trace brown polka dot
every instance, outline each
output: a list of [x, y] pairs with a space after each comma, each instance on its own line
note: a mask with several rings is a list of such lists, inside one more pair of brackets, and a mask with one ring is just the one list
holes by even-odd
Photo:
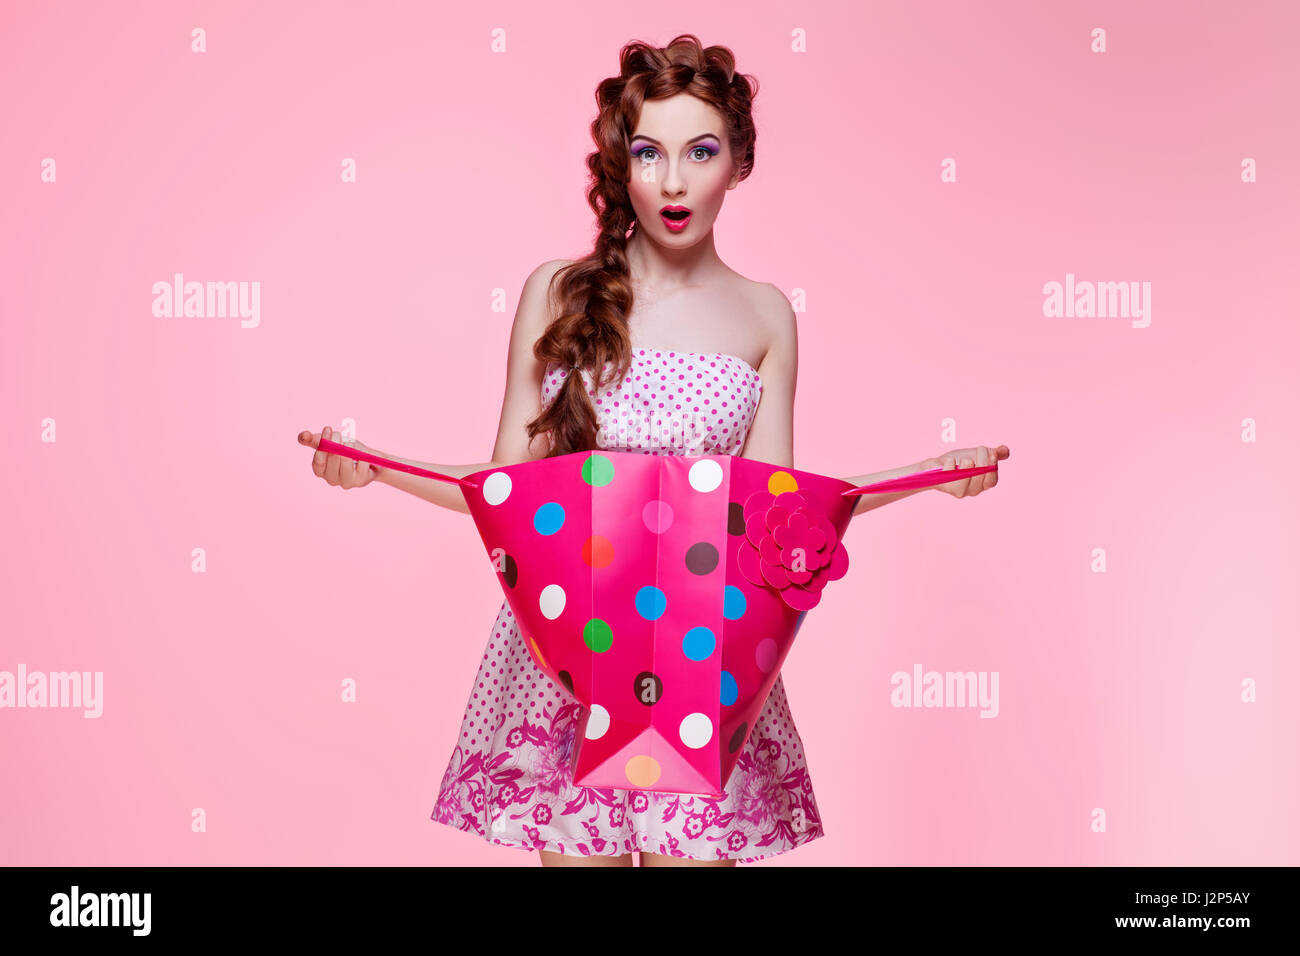
[[707, 542], [697, 542], [688, 549], [685, 558], [686, 568], [696, 575], [704, 575], [712, 572], [719, 564], [719, 552], [715, 546]]
[[729, 752], [733, 753], [739, 748], [745, 737], [748, 726], [747, 722], [742, 722], [733, 734], [729, 742]]
[[[567, 815], [562, 811], [577, 789], [541, 797], [531, 774], [553, 763], [538, 759], [538, 740], [554, 740], [560, 708], [572, 704], [534, 663], [507, 602], [503, 604], [491, 630], [462, 720], [462, 733], [449, 767], [449, 788], [439, 805], [460, 828], [489, 833], [491, 841], [531, 849], [571, 850], [573, 841], [602, 837], [607, 851], [646, 848], [669, 854], [669, 835], [677, 848], [695, 857], [716, 858], [718, 851], [747, 861], [776, 854], [822, 833], [819, 825], [798, 829], [789, 810], [770, 823], [796, 837], [778, 835], [759, 849], [756, 843], [767, 835], [716, 824], [699, 827], [698, 800], [687, 796], [670, 824], [659, 822], [670, 795], [649, 793], [646, 808], [633, 812], [630, 798], [591, 817], [592, 802], [579, 801], [584, 809]], [[658, 446], [665, 433], [687, 434], [696, 444], [691, 454], [738, 454], [748, 434], [762, 390], [762, 381], [747, 363], [732, 355], [637, 349], [629, 376], [594, 395], [600, 426], [613, 426], [617, 449], [647, 454], [682, 454], [684, 449]], [[801, 806], [814, 821], [815, 807], [798, 741], [779, 679], [745, 749], [751, 755], [779, 740], [781, 778], [801, 780], [781, 805]], [[483, 765], [521, 771], [512, 781], [513, 794], [534, 793], [503, 813], [495, 801], [502, 789], [483, 774], [463, 776], [463, 768], [476, 757]], [[541, 388], [544, 403], [557, 395], [569, 373], [550, 369]], [[728, 533], [743, 534], [743, 510], [738, 503], [728, 503]], [[730, 795], [711, 804], [725, 818], [737, 811]], [[744, 777], [732, 774], [727, 793], [735, 791]], [[572, 676], [565, 674], [558, 681], [572, 695]], [[700, 832], [688, 837], [683, 829], [689, 819]], [[729, 850], [728, 837], [745, 844], [739, 852]], [[495, 705], [505, 699], [508, 709], [498, 718]], [[482, 721], [481, 705], [489, 702], [489, 720]], [[741, 727], [733, 754], [748, 728]], [[495, 820], [505, 829], [492, 830]]]
[[731, 535], [743, 535], [745, 532], [745, 523], [743, 511], [743, 504], [739, 502], [730, 502], [728, 508], [728, 533]]

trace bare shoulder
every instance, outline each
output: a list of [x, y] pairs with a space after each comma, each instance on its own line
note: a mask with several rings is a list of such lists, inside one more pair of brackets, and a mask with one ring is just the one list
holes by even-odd
[[560, 269], [571, 264], [577, 260], [572, 260], [559, 258], [546, 261], [537, 267], [534, 273], [545, 274], [548, 278]]
[[774, 349], [793, 349], [797, 338], [795, 314], [789, 300], [783, 290], [773, 283], [754, 281], [752, 295], [761, 325], [764, 339], [764, 357]]
[[547, 323], [556, 317], [554, 299], [550, 296], [551, 282], [557, 272], [569, 265], [576, 260], [560, 259], [552, 259], [542, 263], [534, 269], [527, 279], [527, 285], [535, 290], [537, 294], [546, 293], [546, 306], [545, 315]]
[[545, 261], [530, 272], [523, 285], [511, 330], [507, 358], [506, 384], [496, 442], [491, 461], [509, 463], [532, 460], [545, 454], [546, 442], [542, 440], [542, 451], [534, 451], [533, 443], [539, 436], [528, 437], [528, 427], [540, 411], [542, 389], [546, 368], [535, 352], [537, 342], [556, 316], [554, 297], [551, 293], [551, 280], [568, 260], [557, 259]]
[[532, 270], [524, 282], [513, 324], [510, 350], [520, 363], [531, 360], [533, 346], [558, 316], [558, 309], [552, 289], [552, 280], [556, 273], [571, 260], [554, 259], [543, 262]]

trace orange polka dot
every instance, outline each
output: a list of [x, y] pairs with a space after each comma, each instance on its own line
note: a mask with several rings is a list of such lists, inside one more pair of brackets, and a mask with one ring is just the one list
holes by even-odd
[[[660, 822], [662, 798], [649, 789], [664, 780], [665, 767], [647, 754], [627, 754], [625, 787], [642, 802], [624, 818], [621, 808], [605, 808], [593, 818], [590, 804], [567, 814], [563, 809], [577, 794], [576, 787], [565, 787], [555, 804], [533, 776], [538, 747], [528, 727], [552, 728], [555, 733], [576, 733], [576, 714], [572, 696], [551, 681], [549, 662], [503, 603], [482, 656], [436, 806], [433, 818], [508, 846], [573, 853], [579, 839], [594, 853], [596, 836], [606, 842], [601, 852], [619, 854], [642, 848], [667, 855], [669, 841], [693, 858], [712, 859], [720, 853], [746, 862], [778, 854], [821, 834], [806, 764], [785, 695], [774, 688], [745, 746], [751, 760], [760, 749], [775, 748], [780, 764], [803, 774], [798, 792], [790, 791], [788, 806], [802, 809], [797, 820], [792, 809], [777, 814], [758, 832], [718, 822], [735, 807], [724, 801], [700, 831], [698, 814], [678, 813], [667, 823]], [[757, 371], [736, 355], [635, 348], [627, 379], [593, 396], [599, 426], [605, 429], [609, 448], [646, 454], [684, 454], [683, 440], [694, 445], [689, 454], [739, 454], [750, 429], [763, 386]], [[589, 568], [608, 567], [625, 557], [610, 538], [578, 536], [576, 544]], [[768, 477], [763, 486], [773, 494], [800, 490], [796, 472], [788, 468]], [[504, 758], [523, 771], [519, 777], [502, 786], [483, 769]], [[544, 404], [561, 388], [566, 373], [552, 371], [541, 388]], [[745, 776], [738, 770], [729, 789], [734, 797]], [[477, 772], [465, 771], [477, 759]], [[570, 840], [566, 834], [590, 834]]]
[[546, 662], [534, 640], [530, 636], [529, 640], [529, 644], [539, 666], [544, 669], [548, 668]]
[[647, 755], [637, 755], [628, 760], [625, 769], [625, 775], [633, 787], [639, 789], [649, 787], [655, 784], [660, 777], [662, 772], [660, 764], [653, 758]]
[[768, 483], [768, 490], [771, 494], [778, 495], [784, 492], [794, 492], [798, 490], [798, 484], [794, 476], [784, 471], [776, 471], [769, 476]]

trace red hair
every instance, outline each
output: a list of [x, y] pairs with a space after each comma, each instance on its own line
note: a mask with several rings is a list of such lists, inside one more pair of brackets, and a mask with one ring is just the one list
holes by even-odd
[[[733, 161], [742, 181], [753, 169], [756, 134], [751, 107], [758, 90], [757, 79], [736, 72], [734, 54], [724, 46], [703, 47], [695, 36], [686, 33], [662, 49], [634, 40], [620, 50], [620, 75], [601, 80], [595, 92], [599, 111], [590, 128], [597, 149], [585, 159], [591, 176], [586, 199], [597, 216], [598, 230], [592, 252], [557, 271], [550, 282], [559, 313], [533, 346], [534, 356], [546, 366], [590, 368], [597, 390], [604, 384], [600, 377], [608, 361], [615, 363], [619, 382], [631, 366], [632, 348], [626, 319], [634, 299], [625, 247], [637, 224], [627, 188], [631, 173], [630, 141], [645, 102], [687, 93], [715, 107], [723, 116]], [[527, 425], [529, 442], [540, 432], [550, 433], [550, 457], [595, 448], [598, 420], [581, 375], [571, 373], [550, 405]]]

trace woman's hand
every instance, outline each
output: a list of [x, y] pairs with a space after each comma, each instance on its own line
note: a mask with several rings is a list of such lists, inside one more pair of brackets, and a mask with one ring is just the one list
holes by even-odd
[[[364, 487], [371, 482], [379, 470], [377, 466], [335, 453], [316, 450], [312, 460], [312, 470], [315, 475], [322, 478], [331, 486], [340, 486], [345, 489]], [[302, 432], [298, 435], [299, 443], [317, 449], [321, 438], [339, 442], [373, 454], [379, 454], [358, 440], [347, 441], [340, 436], [335, 436], [330, 426], [324, 426], [322, 433]]]
[[[992, 448], [988, 446], [975, 447], [947, 452], [937, 458], [924, 461], [922, 470], [966, 468], [990, 465], [1009, 458], [1010, 452], [1007, 446]], [[991, 471], [986, 473], [934, 486], [934, 488], [959, 498], [976, 495], [997, 485], [998, 471]]]

